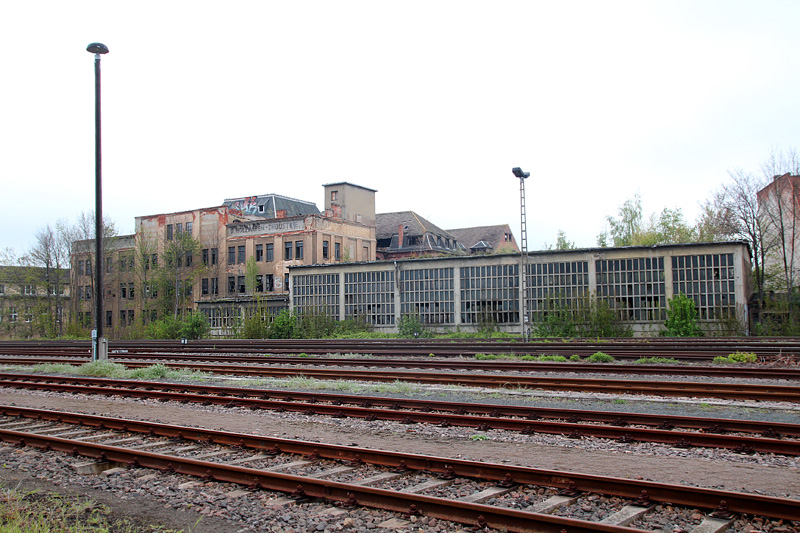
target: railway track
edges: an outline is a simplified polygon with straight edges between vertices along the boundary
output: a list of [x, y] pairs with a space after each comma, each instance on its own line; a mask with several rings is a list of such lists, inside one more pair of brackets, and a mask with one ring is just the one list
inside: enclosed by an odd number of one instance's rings
[[[58, 411], [0, 406], [0, 439], [7, 445], [30, 446], [47, 453], [62, 453], [96, 460], [98, 469], [114, 466], [152, 469], [242, 485], [249, 493], [266, 490], [288, 493], [287, 502], [298, 504], [315, 501], [327, 505], [374, 507], [400, 513], [399, 517], [430, 516], [479, 528], [491, 527], [513, 532], [638, 532], [649, 530], [649, 518], [660, 513], [699, 514], [686, 531], [710, 532], [732, 527], [740, 531], [750, 519], [800, 521], [799, 500], [735, 492], [507, 465], [300, 441]], [[577, 506], [597, 518], [596, 522], [565, 517], [562, 510]]]
[[480, 431], [502, 430], [560, 435], [573, 439], [592, 437], [618, 440], [622, 442], [655, 442], [684, 448], [695, 447], [723, 448], [742, 453], [769, 453], [796, 456], [800, 455], [800, 425], [780, 423], [725, 419], [531, 407], [405, 399], [214, 386], [91, 378], [37, 376], [14, 374], [0, 374], [0, 387], [150, 399], [207, 405], [296, 412], [308, 415], [361, 418], [367, 420], [388, 420], [409, 424], [424, 423], [446, 427], [451, 426], [470, 427]]
[[[360, 353], [380, 357], [405, 356], [427, 356], [431, 354], [442, 357], [464, 356], [473, 357], [477, 354], [556, 355], [568, 357], [576, 354], [584, 357], [601, 351], [624, 361], [644, 357], [669, 357], [686, 361], [708, 361], [717, 356], [725, 356], [737, 351], [754, 353], [763, 360], [786, 359], [796, 364], [800, 355], [800, 338], [713, 337], [684, 340], [669, 338], [581, 340], [539, 339], [529, 342], [515, 340], [439, 339], [380, 339], [356, 340], [304, 339], [236, 340], [230, 339], [179, 341], [128, 341], [114, 340], [109, 343], [109, 351], [124, 350], [128, 353], [202, 353], [275, 354], [282, 355], [302, 353], [314, 355]], [[49, 352], [58, 351], [75, 355], [88, 355], [91, 351], [90, 341], [2, 341], [0, 345], [0, 353], [10, 355], [45, 355]]]
[[[468, 360], [457, 358], [389, 358], [357, 357], [318, 357], [243, 355], [236, 354], [221, 355], [151, 353], [118, 353], [109, 354], [109, 361], [125, 364], [133, 362], [142, 363], [211, 363], [271, 365], [332, 366], [356, 368], [402, 368], [411, 369], [524, 372], [550, 372], [588, 374], [598, 373], [628, 375], [681, 375], [707, 377], [727, 377], [792, 380], [800, 380], [800, 367], [752, 366], [719, 365], [715, 366], [681, 365], [635, 365], [588, 363], [535, 362], [500, 360]], [[0, 355], [0, 364], [15, 365], [29, 365], [51, 363], [78, 365], [88, 362], [87, 356], [77, 357], [67, 352], [21, 356]]]
[[[626, 380], [598, 378], [594, 379], [563, 377], [540, 377], [521, 374], [494, 374], [405, 371], [383, 371], [286, 367], [246, 365], [182, 363], [166, 363], [167, 367], [215, 374], [252, 376], [266, 378], [304, 377], [325, 380], [350, 380], [368, 382], [400, 382], [492, 388], [511, 388], [538, 389], [548, 391], [573, 391], [593, 393], [647, 395], [670, 397], [691, 397], [800, 403], [800, 386], [692, 382], [676, 381]], [[127, 367], [138, 368], [150, 366], [149, 362], [134, 362], [125, 363]]]

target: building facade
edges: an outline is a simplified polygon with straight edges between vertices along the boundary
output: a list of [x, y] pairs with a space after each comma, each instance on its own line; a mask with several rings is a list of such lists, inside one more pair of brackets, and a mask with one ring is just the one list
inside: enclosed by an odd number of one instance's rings
[[25, 338], [33, 336], [52, 336], [61, 334], [69, 316], [69, 303], [71, 291], [69, 282], [70, 274], [69, 269], [61, 269], [24, 266], [0, 266], [0, 338]]
[[[726, 321], [734, 320], [746, 327], [748, 317], [746, 305], [751, 292], [749, 249], [744, 242], [717, 243], [536, 252], [528, 255], [526, 308], [529, 321], [533, 324], [544, 319], [553, 303], [574, 309], [589, 297], [605, 302], [638, 335], [656, 335], [663, 329], [668, 300], [679, 293], [695, 300], [702, 327], [711, 333]], [[521, 257], [518, 253], [383, 261], [365, 263], [290, 267], [291, 307], [295, 313], [322, 312], [338, 320], [361, 319], [379, 331], [396, 332], [401, 316], [415, 316], [424, 324], [440, 331], [476, 331], [487, 321], [504, 331], [521, 332], [522, 313]]]
[[[357, 204], [346, 209], [332, 207], [321, 213], [313, 203], [273, 194], [229, 199], [222, 206], [136, 217], [135, 234], [109, 239], [104, 248], [103, 302], [105, 327], [111, 336], [121, 336], [128, 327], [153, 321], [166, 314], [181, 315], [196, 311], [206, 314], [213, 334], [230, 335], [254, 309], [273, 317], [289, 305], [289, 267], [313, 264], [333, 264], [348, 261], [371, 261], [375, 259], [375, 227], [357, 221], [374, 219], [374, 191], [347, 183], [325, 185], [328, 198], [334, 190], [358, 199]], [[76, 273], [74, 284], [80, 316], [91, 325], [94, 305], [93, 241], [83, 241], [71, 260]]]

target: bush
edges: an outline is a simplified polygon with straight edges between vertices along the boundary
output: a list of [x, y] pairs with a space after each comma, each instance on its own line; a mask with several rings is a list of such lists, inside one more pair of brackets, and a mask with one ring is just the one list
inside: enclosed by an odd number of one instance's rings
[[258, 313], [257, 313], [245, 319], [240, 336], [245, 339], [264, 339], [269, 338], [270, 326], [268, 322]]
[[589, 297], [584, 297], [573, 306], [562, 302], [555, 298], [548, 298], [546, 304], [546, 313], [544, 319], [534, 323], [534, 333], [540, 337], [564, 338], [581, 337], [589, 338], [612, 337], [631, 337], [633, 333], [630, 325], [626, 324], [614, 310], [604, 301]]
[[679, 294], [668, 300], [667, 319], [665, 322], [665, 330], [661, 333], [665, 336], [686, 337], [699, 337], [704, 335], [698, 324], [698, 315], [694, 300], [683, 294]]
[[289, 339], [296, 338], [297, 333], [297, 321], [296, 316], [290, 311], [284, 308], [275, 318], [269, 328], [268, 338], [275, 339]]
[[398, 329], [401, 336], [411, 338], [422, 338], [430, 336], [428, 331], [421, 322], [418, 315], [402, 315], [398, 322]]
[[574, 354], [570, 356], [569, 360], [573, 362], [580, 362], [581, 360], [581, 356], [578, 354]]
[[745, 352], [740, 352], [735, 352], [726, 357], [724, 356], [718, 356], [714, 358], [713, 363], [716, 364], [728, 364], [751, 363], [756, 363], [758, 359], [757, 355], [755, 353]]
[[149, 324], [143, 329], [147, 338], [156, 339], [178, 339], [182, 338], [193, 339], [202, 339], [209, 333], [209, 325], [204, 315], [196, 312], [192, 312], [180, 319], [170, 314], [163, 317], [159, 320]]
[[592, 363], [609, 363], [615, 361], [614, 357], [603, 352], [596, 352], [587, 358], [586, 361]]
[[644, 357], [638, 359], [634, 361], [634, 364], [682, 364], [681, 362], [673, 358], [657, 357]]

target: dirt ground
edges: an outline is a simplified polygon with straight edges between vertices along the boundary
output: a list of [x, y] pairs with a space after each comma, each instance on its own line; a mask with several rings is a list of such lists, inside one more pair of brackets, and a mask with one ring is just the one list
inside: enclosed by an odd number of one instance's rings
[[[362, 430], [344, 427], [338, 428], [306, 421], [292, 421], [273, 416], [269, 413], [210, 412], [198, 407], [158, 404], [100, 398], [88, 400], [78, 398], [46, 397], [22, 391], [18, 393], [0, 393], [0, 404], [108, 415], [136, 419], [285, 438], [295, 438], [337, 444], [367, 447], [438, 456], [458, 457], [489, 462], [515, 464], [544, 469], [650, 480], [666, 483], [695, 485], [731, 490], [757, 490], [772, 494], [800, 498], [800, 473], [794, 469], [666, 456], [653, 456], [522, 443], [510, 443], [463, 439], [446, 441], [433, 438], [423, 438], [413, 430], [387, 431], [383, 434], [365, 434]], [[159, 523], [171, 528], [184, 528], [195, 533], [226, 530], [206, 516], [198, 525], [199, 515], [190, 511], [181, 512], [165, 508], [155, 502], [115, 500], [112, 495], [102, 494], [85, 494], [111, 506], [116, 513], [141, 519], [143, 523]], [[0, 478], [21, 483], [20, 487], [30, 488], [36, 485], [48, 490], [47, 483], [8, 469], [0, 469]]]

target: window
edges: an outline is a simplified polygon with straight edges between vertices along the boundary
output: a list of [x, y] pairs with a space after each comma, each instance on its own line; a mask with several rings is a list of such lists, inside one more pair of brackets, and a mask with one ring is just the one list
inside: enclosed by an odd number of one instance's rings
[[172, 224], [168, 224], [166, 227], [167, 232], [166, 239], [169, 240], [173, 240], [173, 226]]
[[24, 284], [24, 294], [27, 295], [34, 295], [35, 293], [35, 289], [34, 285], [30, 284], [26, 284], [25, 286]]
[[337, 201], [338, 199], [338, 190], [335, 190], [331, 191], [331, 201]]
[[259, 262], [263, 260], [263, 244], [256, 244], [255, 249], [255, 261]]
[[528, 309], [532, 322], [545, 321], [552, 313], [567, 310], [575, 316], [579, 313], [589, 293], [588, 261], [576, 261], [574, 262], [553, 262], [532, 264], [528, 266], [527, 291], [529, 305]]
[[242, 294], [246, 292], [245, 276], [238, 276], [237, 279], [237, 283], [238, 293]]
[[186, 222], [185, 225], [185, 229], [187, 234], [191, 235], [192, 234], [193, 224], [192, 222]]
[[664, 257], [646, 257], [626, 259], [595, 260], [597, 299], [605, 301], [621, 320], [630, 321], [662, 321], [666, 319], [666, 297], [664, 263]]
[[9, 321], [12, 322], [16, 322], [18, 318], [17, 308], [15, 307], [10, 307], [9, 310]]
[[274, 247], [273, 243], [267, 243], [266, 246], [266, 261], [269, 262], [274, 261]]
[[151, 262], [154, 269], [155, 268], [158, 266], [158, 258], [157, 254], [152, 254], [152, 258]]
[[32, 309], [30, 306], [26, 306], [25, 311], [25, 322], [28, 323], [32, 322], [33, 315], [32, 313]]
[[91, 286], [85, 286], [84, 289], [85, 295], [84, 297], [86, 301], [88, 301], [92, 300], [92, 290]]
[[284, 290], [288, 292], [289, 290], [289, 274], [288, 272], [284, 274]]
[[287, 260], [291, 260], [292, 258], [292, 241], [288, 241], [284, 243], [284, 259]]
[[234, 276], [229, 276], [228, 279], [228, 293], [231, 294], [235, 293], [236, 287], [236, 280]]
[[127, 285], [121, 282], [120, 287], [120, 299], [126, 299], [127, 297]]
[[111, 258], [105, 258], [105, 271], [106, 273], [110, 273], [112, 272], [112, 268], [113, 262]]
[[274, 275], [272, 274], [267, 274], [265, 278], [265, 287], [266, 291], [271, 292], [275, 291], [274, 290]]
[[185, 261], [185, 265], [187, 268], [191, 267], [193, 260], [193, 256], [192, 252], [186, 252]]
[[133, 299], [135, 298], [134, 293], [134, 283], [129, 283], [128, 286], [128, 299], [134, 300]]
[[341, 243], [335, 243], [334, 246], [334, 258], [337, 262], [341, 259]]
[[202, 259], [202, 263], [204, 266], [208, 266], [209, 262], [209, 250], [207, 249], [202, 249], [201, 255]]
[[81, 276], [85, 275], [85, 261], [83, 260], [79, 260], [78, 263], [78, 275]]
[[211, 285], [211, 295], [218, 295], [219, 293], [218, 283], [218, 279], [216, 278], [212, 278], [210, 279]]
[[259, 293], [264, 292], [264, 288], [263, 281], [264, 276], [262, 275], [256, 275], [256, 278], [255, 283], [256, 281], [255, 292]]
[[455, 322], [454, 291], [454, 268], [430, 268], [429, 269], [407, 270], [400, 271], [401, 315], [417, 316], [422, 324], [451, 324]]
[[216, 248], [212, 248], [210, 252], [211, 252], [211, 265], [216, 265], [218, 261], [218, 249]]
[[243, 245], [239, 245], [237, 249], [237, 262], [240, 263], [245, 263], [245, 246]]
[[181, 223], [177, 223], [176, 226], [176, 231], [177, 235], [181, 235], [183, 232], [183, 224]]
[[235, 263], [235, 258], [236, 260], [235, 253], [235, 247], [230, 246], [232, 247], [228, 247], [228, 264], [231, 265]]
[[322, 258], [324, 259], [328, 259], [329, 257], [329, 242], [327, 241], [323, 241], [322, 245]]
[[209, 293], [209, 279], [204, 277], [201, 281], [201, 295], [208, 295]]
[[[394, 298], [395, 286], [395, 271], [370, 271], [368, 272], [352, 272], [344, 274], [344, 287], [345, 319], [357, 319], [373, 325], [390, 325], [395, 323], [395, 302]], [[338, 275], [334, 275], [335, 279], [329, 280], [324, 276], [318, 281], [324, 286], [330, 284], [336, 285], [328, 289], [338, 295]], [[295, 301], [299, 300], [298, 294], [299, 276], [295, 276]]]
[[296, 241], [295, 244], [295, 259], [299, 260], [303, 259], [303, 248], [304, 244], [303, 241]]
[[109, 327], [113, 327], [113, 312], [111, 311], [106, 311], [106, 321], [105, 325]]

